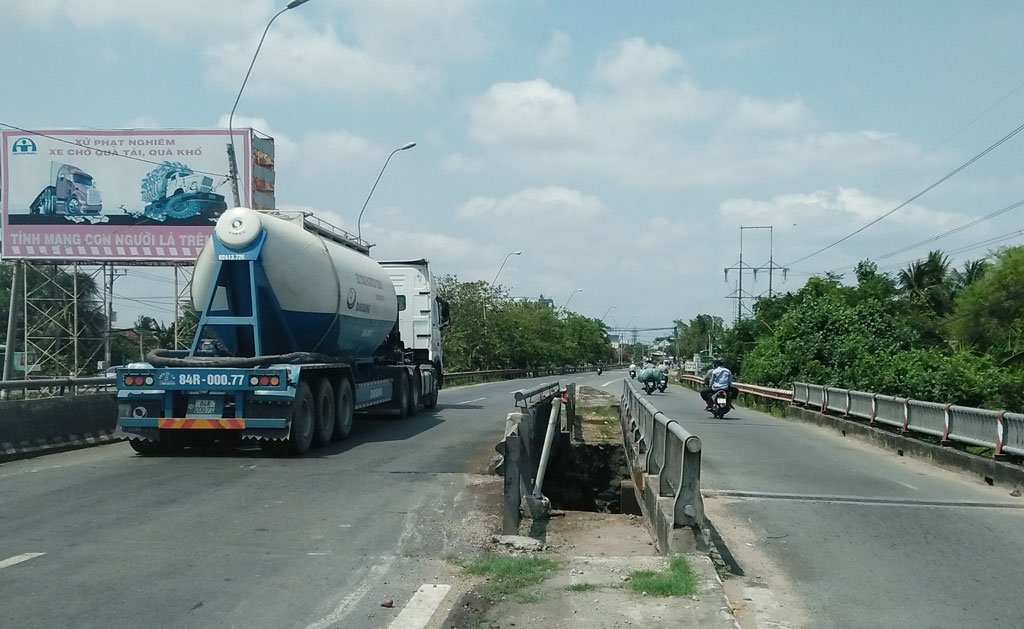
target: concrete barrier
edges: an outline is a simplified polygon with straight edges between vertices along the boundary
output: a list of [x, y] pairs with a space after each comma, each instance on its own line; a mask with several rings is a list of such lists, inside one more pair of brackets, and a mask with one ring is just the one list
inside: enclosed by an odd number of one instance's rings
[[114, 436], [117, 414], [116, 398], [113, 393], [0, 402], [0, 462], [121, 440]]

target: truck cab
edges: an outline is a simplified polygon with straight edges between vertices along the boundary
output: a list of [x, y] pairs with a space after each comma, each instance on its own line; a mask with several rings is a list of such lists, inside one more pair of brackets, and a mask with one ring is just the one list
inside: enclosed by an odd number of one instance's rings
[[418, 364], [433, 364], [443, 385], [443, 351], [441, 341], [441, 329], [449, 323], [450, 318], [448, 302], [439, 297], [436, 284], [426, 259], [405, 261], [383, 261], [379, 263], [385, 270], [394, 285], [399, 301], [398, 326], [400, 336], [407, 351], [412, 351]]

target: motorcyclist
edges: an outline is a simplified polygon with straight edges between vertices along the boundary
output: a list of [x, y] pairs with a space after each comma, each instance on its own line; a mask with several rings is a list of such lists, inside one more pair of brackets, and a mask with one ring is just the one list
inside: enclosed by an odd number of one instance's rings
[[700, 393], [706, 404], [706, 410], [711, 410], [711, 400], [714, 393], [725, 389], [728, 393], [728, 399], [730, 404], [738, 394], [738, 389], [733, 386], [733, 379], [732, 372], [725, 365], [721, 358], [715, 357], [713, 360], [713, 368], [706, 373], [704, 380], [705, 387]]

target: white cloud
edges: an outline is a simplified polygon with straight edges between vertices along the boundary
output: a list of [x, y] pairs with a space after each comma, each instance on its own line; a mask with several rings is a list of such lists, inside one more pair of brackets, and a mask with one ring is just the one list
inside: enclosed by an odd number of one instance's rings
[[622, 41], [614, 51], [601, 55], [595, 70], [595, 76], [600, 80], [620, 90], [628, 90], [651, 85], [656, 85], [664, 81], [669, 74], [684, 68], [682, 57], [677, 53], [663, 46], [649, 44], [641, 38], [633, 38]]
[[450, 172], [474, 174], [483, 171], [486, 166], [485, 162], [481, 157], [475, 156], [467, 156], [461, 153], [456, 152], [448, 155], [441, 162], [441, 168]]
[[539, 57], [539, 64], [542, 72], [549, 73], [553, 73], [560, 72], [564, 67], [569, 55], [571, 48], [571, 40], [568, 34], [563, 31], [557, 29], [552, 31], [552, 34], [547, 46], [541, 53]]
[[477, 14], [486, 3], [476, 0], [433, 0], [427, 3], [420, 0], [376, 0], [369, 2], [362, 0], [351, 0], [345, 4], [346, 19], [351, 25], [360, 46], [375, 55], [389, 59], [416, 59], [422, 62], [432, 63], [453, 59], [465, 59], [479, 56], [488, 48], [487, 39], [477, 24]]
[[494, 156], [524, 173], [557, 177], [580, 175], [601, 176], [629, 186], [660, 189], [761, 183], [814, 174], [844, 175], [900, 167], [920, 155], [918, 147], [893, 135], [873, 131], [821, 132], [813, 114], [799, 98], [772, 100], [701, 86], [684, 72], [685, 64], [679, 53], [634, 37], [601, 56], [594, 71], [595, 83], [576, 94], [543, 80], [496, 83], [469, 103], [469, 136], [494, 152]]
[[[363, 49], [343, 42], [330, 25], [318, 28], [299, 21], [276, 27], [268, 35], [258, 58], [259, 72], [254, 72], [246, 89], [286, 98], [297, 90], [307, 93], [343, 93], [355, 96], [367, 96], [380, 93], [403, 95], [413, 94], [437, 82], [440, 71], [433, 68], [418, 66], [405, 60], [390, 60], [378, 57]], [[252, 58], [253, 45], [230, 41], [204, 49], [203, 55], [207, 62], [205, 77], [209, 84], [232, 84], [244, 76]]]
[[469, 200], [458, 209], [458, 216], [465, 219], [508, 219], [513, 222], [537, 220], [554, 223], [564, 220], [574, 221], [595, 219], [608, 213], [608, 209], [599, 198], [585, 194], [579, 191], [553, 185], [542, 188], [529, 188], [501, 199], [490, 197], [477, 197]]
[[470, 105], [470, 134], [476, 139], [495, 148], [525, 146], [532, 149], [553, 146], [579, 146], [585, 139], [585, 123], [580, 106], [573, 94], [556, 88], [546, 81], [538, 80], [516, 83], [499, 83], [491, 86], [485, 94]]

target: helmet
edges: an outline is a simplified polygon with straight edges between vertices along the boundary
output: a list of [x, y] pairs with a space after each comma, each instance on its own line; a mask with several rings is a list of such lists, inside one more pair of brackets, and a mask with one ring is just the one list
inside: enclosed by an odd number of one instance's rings
[[724, 361], [719, 357], [714, 357], [712, 361], [713, 366], [716, 367], [720, 367], [724, 365]]

